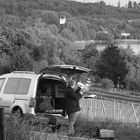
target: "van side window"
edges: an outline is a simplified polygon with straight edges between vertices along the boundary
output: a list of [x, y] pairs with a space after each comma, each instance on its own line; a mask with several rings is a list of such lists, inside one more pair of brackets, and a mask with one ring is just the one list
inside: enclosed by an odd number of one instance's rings
[[9, 78], [4, 90], [4, 93], [7, 94], [27, 94], [28, 92], [31, 80], [31, 79], [17, 78]]
[[1, 89], [3, 85], [5, 79], [0, 79], [0, 92], [1, 90]]
[[18, 78], [9, 78], [4, 89], [4, 93], [9, 94], [15, 94], [16, 92], [17, 87], [20, 79]]
[[21, 78], [17, 89], [16, 94], [27, 94], [28, 92], [31, 81], [31, 79], [26, 79], [22, 78], [22, 80]]

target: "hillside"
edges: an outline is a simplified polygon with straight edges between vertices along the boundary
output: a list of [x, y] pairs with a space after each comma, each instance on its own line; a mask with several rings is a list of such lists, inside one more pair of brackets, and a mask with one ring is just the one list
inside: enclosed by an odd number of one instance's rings
[[[138, 39], [140, 38], [139, 22], [140, 24], [140, 9], [138, 8], [122, 8], [110, 6], [106, 5], [104, 2], [96, 3], [82, 3], [74, 1], [62, 0], [43, 0], [45, 1], [39, 0], [32, 1], [24, 0], [4, 0], [6, 1], [0, 0], [0, 3], [1, 15], [13, 15], [19, 17], [21, 21], [25, 21], [26, 19], [34, 14], [36, 10], [49, 10], [54, 11], [56, 12], [58, 16], [63, 15], [67, 16], [67, 22], [80, 19], [86, 21], [86, 25], [88, 29], [93, 30], [91, 34], [94, 32], [99, 34], [96, 39], [101, 39], [99, 40], [106, 39], [112, 39], [125, 38], [125, 36], [121, 36], [121, 33], [125, 32], [131, 34], [127, 37], [129, 38]], [[105, 35], [100, 31], [106, 31], [108, 34], [106, 38], [104, 37]], [[81, 39], [91, 39], [87, 37], [85, 37]], [[93, 39], [95, 39], [94, 35], [92, 35], [92, 38]], [[82, 38], [77, 38], [80, 39]]]
[[[135, 56], [129, 45], [126, 49], [118, 49], [116, 44], [112, 42], [118, 39], [140, 39], [140, 8], [120, 8], [106, 5], [104, 2], [94, 3], [82, 3], [73, 1], [63, 0], [0, 0], [0, 64], [0, 74], [1, 74], [15, 70], [31, 70], [38, 73], [40, 70], [47, 66], [55, 64], [74, 64], [84, 66], [90, 68], [92, 71], [92, 75], [95, 79], [94, 82], [101, 82], [105, 77], [114, 82], [110, 82], [112, 87], [117, 86], [118, 82], [122, 88], [134, 90], [139, 89], [140, 61], [139, 55]], [[103, 50], [103, 53], [98, 51], [94, 43], [89, 43], [81, 53], [73, 50], [74, 42], [83, 40], [88, 41], [92, 40], [99, 41], [103, 41], [108, 46], [107, 50]], [[60, 15], [66, 17], [66, 22], [64, 25], [60, 25]], [[104, 57], [104, 51], [108, 53]], [[105, 63], [106, 69], [102, 68]], [[107, 59], [107, 63], [103, 60]]]

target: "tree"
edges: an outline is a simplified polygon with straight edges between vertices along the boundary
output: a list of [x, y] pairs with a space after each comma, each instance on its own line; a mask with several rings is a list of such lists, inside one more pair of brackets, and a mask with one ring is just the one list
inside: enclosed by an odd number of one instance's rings
[[70, 30], [71, 29], [64, 28], [61, 32], [61, 36], [67, 39], [67, 40], [71, 40], [72, 41], [76, 40], [77, 36], [75, 33]]
[[138, 6], [138, 5], [136, 1], [133, 2], [133, 6], [136, 10]]
[[34, 47], [32, 51], [32, 56], [35, 61], [40, 61], [42, 57], [45, 53], [44, 52], [44, 48], [41, 46], [37, 47]]
[[4, 25], [8, 25], [13, 26], [17, 28], [18, 26], [19, 28], [21, 24], [20, 19], [19, 17], [11, 15], [5, 15], [4, 18], [3, 23]]
[[95, 29], [90, 29], [89, 31], [89, 35], [91, 40], [95, 40], [96, 36], [96, 32]]
[[93, 43], [90, 44], [84, 47], [86, 48], [83, 50], [82, 59], [84, 60], [82, 60], [86, 67], [90, 68], [92, 70], [93, 74], [94, 74], [96, 70], [96, 66], [95, 68], [96, 63], [99, 58], [99, 53], [97, 49], [95, 44]]
[[107, 48], [105, 48], [101, 54], [100, 58], [97, 64], [96, 65], [96, 74], [101, 78], [107, 78], [113, 81], [115, 85], [118, 81], [118, 77], [120, 77], [120, 82], [124, 83], [124, 79], [128, 71], [127, 72], [126, 63], [124, 57], [120, 55], [120, 51], [118, 47], [117, 46], [113, 44], [109, 44]]
[[21, 50], [14, 53], [16, 54], [12, 56], [12, 60], [11, 64], [12, 68], [12, 71], [17, 70], [24, 70], [29, 71], [27, 70], [31, 71], [33, 68], [33, 66], [32, 61], [28, 53], [23, 50]]
[[59, 17], [58, 17], [56, 12], [52, 11], [47, 11], [42, 13], [41, 12], [42, 21], [48, 24], [53, 24], [58, 25], [59, 23]]
[[128, 8], [132, 8], [133, 6], [132, 5], [132, 1], [129, 1], [128, 4]]
[[114, 88], [114, 84], [112, 80], [105, 78], [104, 77], [101, 81], [101, 87], [106, 89], [110, 89]]
[[139, 55], [135, 55], [131, 47], [132, 46], [128, 46], [126, 49], [122, 48], [121, 49], [121, 54], [125, 59], [126, 65], [128, 72], [126, 76], [124, 81], [125, 83], [125, 88], [128, 89], [132, 90], [136, 90], [140, 89], [139, 86], [140, 69], [140, 59]]
[[106, 3], [104, 1], [100, 1], [99, 4], [101, 7], [105, 7], [106, 5]]
[[99, 32], [98, 34], [97, 32], [96, 39], [97, 40], [107, 41], [111, 41], [115, 38], [114, 37], [112, 34], [103, 32]]

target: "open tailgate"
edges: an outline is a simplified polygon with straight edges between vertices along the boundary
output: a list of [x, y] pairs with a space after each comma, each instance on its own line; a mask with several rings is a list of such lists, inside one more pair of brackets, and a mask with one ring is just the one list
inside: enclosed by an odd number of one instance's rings
[[41, 70], [40, 72], [43, 73], [51, 72], [54, 73], [52, 72], [67, 74], [75, 75], [76, 74], [89, 73], [91, 70], [87, 68], [81, 66], [73, 65], [54, 65], [47, 67]]

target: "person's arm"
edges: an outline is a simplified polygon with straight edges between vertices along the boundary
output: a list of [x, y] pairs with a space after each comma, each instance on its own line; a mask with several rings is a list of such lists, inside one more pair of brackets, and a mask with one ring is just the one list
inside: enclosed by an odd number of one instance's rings
[[76, 101], [82, 98], [82, 96], [77, 89], [75, 92], [72, 88], [69, 88], [67, 92], [68, 96], [75, 100]]

